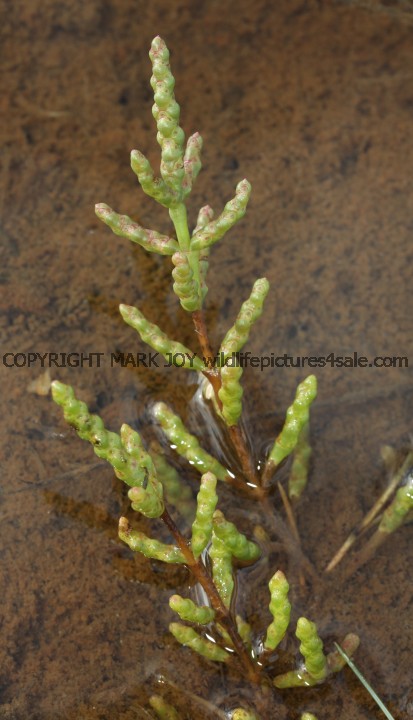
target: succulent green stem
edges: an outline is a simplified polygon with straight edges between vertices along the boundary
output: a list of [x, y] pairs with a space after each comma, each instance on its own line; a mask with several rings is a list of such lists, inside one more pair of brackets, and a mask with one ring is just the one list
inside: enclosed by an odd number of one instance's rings
[[135, 307], [122, 304], [118, 307], [124, 321], [138, 332], [142, 340], [159, 353], [169, 362], [173, 364], [178, 356], [181, 367], [201, 372], [204, 368], [203, 362], [195, 353], [191, 353], [190, 350], [179, 342], [172, 340], [155, 324], [147, 320], [143, 314]]
[[232, 558], [232, 553], [223, 540], [213, 533], [211, 546], [209, 553], [212, 563], [212, 575], [214, 583], [218, 590], [220, 597], [226, 608], [230, 607], [234, 588], [234, 584]]
[[309, 422], [307, 421], [303, 426], [299, 434], [296, 446], [294, 451], [290, 474], [288, 480], [288, 495], [291, 500], [295, 501], [299, 499], [306, 487], [310, 462], [312, 451], [309, 441]]
[[227, 469], [200, 446], [198, 439], [187, 430], [179, 416], [173, 413], [165, 403], [159, 402], [154, 407], [153, 411], [156, 419], [160, 424], [166, 436], [178, 454], [184, 457], [202, 473], [211, 472], [220, 480], [227, 482], [229, 478]]
[[86, 404], [76, 398], [72, 387], [54, 380], [52, 384], [52, 396], [55, 402], [63, 408], [65, 420], [75, 428], [79, 436], [93, 445], [94, 451], [99, 457], [108, 461], [113, 468], [116, 476], [132, 488], [132, 500], [138, 510], [149, 517], [159, 517], [164, 510], [163, 495], [163, 487], [156, 475], [156, 471], [151, 457], [144, 447], [138, 433], [126, 424], [122, 425], [120, 435], [107, 430], [101, 418], [90, 413]]
[[149, 703], [153, 709], [156, 713], [159, 720], [180, 720], [180, 716], [174, 707], [167, 703], [160, 695], [154, 695], [149, 698]]
[[290, 621], [291, 606], [288, 599], [289, 584], [283, 572], [279, 570], [274, 574], [269, 583], [269, 586], [271, 598], [269, 608], [274, 620], [268, 625], [264, 646], [268, 650], [273, 650], [277, 647], [284, 637]]
[[198, 606], [190, 598], [183, 598], [179, 595], [176, 594], [170, 597], [169, 603], [170, 607], [179, 615], [181, 619], [185, 621], [203, 625], [207, 625], [213, 621], [215, 616], [215, 611], [211, 608], [207, 606]]
[[239, 615], [236, 615], [236, 621], [239, 634], [244, 642], [248, 646], [246, 647], [251, 647], [252, 641], [252, 629], [250, 624], [246, 621]]
[[202, 476], [200, 488], [197, 498], [197, 503], [196, 516], [192, 526], [192, 532], [191, 547], [195, 557], [198, 558], [205, 549], [210, 541], [212, 533], [213, 521], [213, 517], [218, 499], [216, 492], [217, 477], [209, 472]]
[[149, 558], [163, 561], [163, 562], [176, 564], [177, 563], [183, 564], [187, 561], [179, 548], [171, 545], [167, 545], [157, 540], [149, 538], [142, 532], [132, 530], [126, 518], [122, 516], [119, 521], [119, 538], [129, 546], [132, 551], [139, 552]]
[[169, 214], [173, 223], [176, 233], [179, 246], [183, 252], [188, 252], [190, 249], [190, 235], [188, 227], [186, 207], [184, 203], [181, 203], [175, 207], [169, 209]]
[[300, 647], [300, 651], [304, 659], [304, 667], [297, 670], [288, 672], [278, 676], [274, 680], [274, 684], [278, 688], [313, 686], [323, 682], [328, 674], [328, 663], [327, 658], [324, 654], [322, 641], [319, 637], [315, 623], [314, 623], [303, 617], [297, 621], [296, 636], [301, 642]]
[[317, 394], [317, 381], [316, 376], [310, 375], [298, 385], [294, 401], [287, 411], [285, 423], [272, 448], [270, 451], [266, 465], [264, 469], [262, 485], [267, 486], [273, 473], [278, 466], [295, 448], [299, 439], [302, 429], [309, 420], [309, 413], [311, 405]]
[[311, 676], [317, 682], [322, 682], [325, 678], [327, 674], [327, 659], [323, 652], [323, 643], [318, 634], [315, 623], [308, 620], [304, 617], [300, 617], [297, 623], [296, 636], [301, 641], [300, 650], [304, 658], [306, 669]]
[[403, 485], [398, 489], [394, 498], [389, 506], [384, 512], [378, 528], [378, 533], [389, 534], [393, 532], [401, 526], [405, 521], [408, 515], [413, 509], [413, 468], [410, 467], [409, 471]]
[[121, 215], [113, 211], [111, 207], [103, 203], [95, 205], [95, 212], [98, 218], [110, 227], [115, 234], [127, 238], [133, 242], [139, 244], [147, 251], [163, 255], [173, 255], [178, 249], [178, 243], [173, 239], [154, 231], [143, 228], [126, 215]]
[[201, 250], [209, 247], [222, 238], [226, 233], [230, 229], [245, 215], [247, 205], [251, 191], [251, 184], [245, 179], [237, 184], [235, 197], [226, 204], [222, 213], [216, 220], [212, 220], [194, 233], [191, 240], [191, 246], [193, 250]]
[[221, 662], [227, 662], [230, 658], [230, 654], [218, 645], [204, 638], [191, 627], [183, 625], [180, 623], [174, 622], [169, 625], [169, 629], [177, 641], [183, 645], [187, 646], [201, 655], [210, 660]]
[[259, 716], [255, 712], [241, 708], [236, 708], [231, 712], [230, 720], [260, 720]]
[[149, 447], [149, 451], [154, 464], [157, 476], [164, 489], [164, 493], [167, 503], [175, 507], [188, 523], [192, 523], [195, 512], [195, 505], [191, 488], [183, 480], [175, 467], [168, 463], [160, 446], [154, 440]]
[[269, 289], [269, 284], [266, 278], [259, 278], [254, 284], [249, 299], [244, 302], [234, 324], [227, 333], [221, 345], [220, 352], [224, 357], [224, 364], [221, 370], [221, 381], [222, 385], [218, 393], [219, 398], [222, 403], [222, 415], [227, 425], [232, 426], [238, 424], [242, 411], [242, 398], [243, 392], [240, 382], [243, 369], [237, 358], [236, 353], [240, 351], [247, 341], [252, 327], [255, 322], [262, 314], [263, 304]]
[[257, 544], [248, 540], [246, 536], [239, 531], [234, 524], [226, 520], [222, 512], [217, 509], [213, 516], [213, 529], [216, 536], [225, 543], [226, 548], [230, 551], [233, 557], [244, 562], [254, 562], [261, 556], [261, 550]]
[[190, 250], [190, 236], [187, 219], [187, 213], [185, 205], [182, 203], [174, 207], [170, 207], [169, 212], [170, 216], [175, 228], [179, 246], [182, 252], [187, 254], [189, 266], [192, 272], [193, 280], [195, 284], [197, 299], [198, 300], [197, 307], [193, 307], [191, 311], [201, 308], [202, 303], [201, 286], [199, 259], [199, 252]]

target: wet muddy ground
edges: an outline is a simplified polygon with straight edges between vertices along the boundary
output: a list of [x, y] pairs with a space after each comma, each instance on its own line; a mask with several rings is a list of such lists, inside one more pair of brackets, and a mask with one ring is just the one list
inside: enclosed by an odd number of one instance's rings
[[[321, 355], [407, 356], [413, 364], [411, 289], [413, 213], [413, 12], [408, 2], [245, 1], [174, 2], [2, 0], [2, 63], [6, 90], [1, 95], [1, 355], [12, 365], [16, 353], [104, 353], [100, 367], [51, 367], [51, 377], [70, 383], [114, 431], [127, 420], [149, 436], [150, 403], [165, 398], [192, 424], [196, 378], [167, 368], [111, 368], [110, 353], [144, 351], [144, 346], [118, 315], [118, 303], [136, 304], [167, 332], [194, 348], [190, 324], [172, 296], [169, 259], [151, 255], [112, 234], [94, 217], [94, 202], [104, 202], [165, 233], [169, 230], [167, 213], [141, 193], [129, 165], [129, 150], [138, 147], [158, 166], [158, 152], [151, 112], [149, 45], [160, 33], [170, 47], [183, 126], [188, 135], [198, 129], [204, 138], [204, 167], [190, 201], [192, 224], [199, 206], [210, 203], [218, 212], [244, 176], [253, 184], [253, 194], [246, 217], [212, 252], [206, 315], [216, 349], [256, 277], [266, 275], [272, 284], [267, 306], [248, 347], [258, 355]], [[296, 719], [305, 708], [324, 720], [381, 718], [380, 712], [348, 668], [320, 688], [276, 692], [268, 696], [249, 686], [235, 670], [220, 670], [176, 644], [166, 627], [172, 618], [167, 599], [174, 592], [187, 593], [188, 574], [133, 555], [117, 538], [117, 520], [128, 508], [126, 493], [106, 466], [65, 425], [50, 398], [28, 391], [43, 371], [40, 365], [7, 368], [2, 362], [1, 465], [1, 563], [0, 718], [10, 720], [128, 719], [149, 717], [147, 699], [155, 689], [173, 701], [185, 719], [213, 718], [239, 704], [256, 706], [264, 720]], [[412, 378], [409, 367], [318, 368], [319, 394], [312, 416], [313, 464], [309, 488], [297, 511], [302, 544], [319, 577], [302, 597], [292, 556], [285, 548], [240, 574], [238, 602], [259, 633], [268, 621], [266, 581], [279, 566], [290, 576], [295, 619], [303, 611], [316, 621], [328, 649], [347, 632], [357, 632], [362, 640], [355, 660], [398, 720], [407, 720], [413, 714], [412, 668], [411, 526], [401, 529], [368, 564], [347, 580], [343, 568], [326, 580], [323, 570], [335, 551], [387, 482], [379, 450], [385, 443], [400, 449], [408, 444], [411, 425]], [[306, 368], [257, 369], [245, 371], [247, 422], [257, 456], [270, 444]], [[260, 508], [223, 492], [224, 508], [247, 530], [263, 520]], [[282, 662], [295, 663], [296, 647], [292, 641]], [[195, 494], [197, 479], [184, 471]], [[146, 521], [137, 524], [156, 534]]]

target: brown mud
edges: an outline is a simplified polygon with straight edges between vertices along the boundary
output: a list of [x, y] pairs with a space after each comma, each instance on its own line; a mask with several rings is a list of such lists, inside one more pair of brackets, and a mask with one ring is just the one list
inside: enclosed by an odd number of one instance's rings
[[[190, 325], [171, 293], [169, 259], [153, 257], [112, 234], [93, 215], [94, 202], [104, 202], [165, 233], [169, 229], [167, 213], [142, 194], [129, 167], [129, 150], [137, 147], [159, 164], [151, 111], [149, 47], [153, 35], [162, 34], [170, 48], [183, 127], [188, 134], [199, 130], [204, 139], [204, 167], [191, 197], [191, 222], [200, 206], [209, 202], [218, 212], [244, 176], [253, 184], [253, 194], [247, 216], [211, 253], [207, 319], [215, 349], [256, 277], [266, 275], [272, 284], [266, 310], [248, 346], [255, 354], [405, 356], [413, 363], [411, 293], [413, 210], [413, 16], [408, 3], [244, 0], [152, 2], [3, 0], [1, 7], [2, 62], [7, 91], [2, 92], [0, 196], [1, 220], [1, 353], [105, 352], [101, 367], [50, 368], [52, 377], [70, 383], [114, 431], [126, 420], [145, 430], [150, 402], [166, 399], [191, 422], [189, 402], [196, 388], [189, 373], [167, 369], [110, 367], [110, 352], [146, 350], [116, 311], [120, 302], [134, 304], [171, 335], [194, 348]], [[186, 594], [188, 573], [134, 556], [117, 540], [117, 520], [128, 507], [125, 489], [63, 422], [60, 411], [49, 398], [27, 393], [28, 385], [43, 372], [40, 366], [7, 368], [1, 363], [1, 563], [0, 720], [126, 720], [147, 717], [150, 692], [164, 692], [188, 719], [216, 718], [214, 706], [225, 711], [239, 704], [256, 704], [265, 720], [295, 720], [305, 708], [324, 720], [359, 720], [383, 717], [348, 668], [320, 688], [263, 693], [245, 683], [235, 671], [216, 668], [177, 644], [167, 630], [171, 617], [167, 598], [175, 591]], [[411, 526], [399, 530], [370, 563], [345, 582], [341, 568], [326, 582], [321, 571], [387, 482], [379, 451], [384, 443], [400, 449], [410, 441], [412, 390], [410, 368], [329, 368], [318, 368], [319, 396], [312, 415], [314, 458], [309, 488], [298, 509], [298, 525], [305, 550], [320, 577], [304, 600], [293, 583], [295, 618], [302, 611], [316, 621], [328, 650], [349, 631], [362, 638], [355, 660], [398, 720], [412, 717]], [[245, 373], [247, 423], [258, 455], [270, 444], [305, 369], [248, 369]], [[283, 548], [255, 569], [241, 571], [238, 598], [258, 633], [269, 620], [266, 580], [279, 566], [294, 578], [294, 561]], [[245, 529], [259, 522], [259, 506], [228, 497], [223, 502]], [[281, 662], [295, 662], [296, 645]], [[192, 695], [212, 704], [198, 705]]]

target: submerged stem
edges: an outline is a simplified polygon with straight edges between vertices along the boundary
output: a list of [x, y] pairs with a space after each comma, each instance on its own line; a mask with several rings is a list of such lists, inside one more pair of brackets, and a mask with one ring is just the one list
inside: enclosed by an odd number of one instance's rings
[[256, 474], [252, 459], [246, 444], [245, 438], [239, 425], [234, 425], [228, 427], [229, 434], [233, 445], [241, 465], [243, 473], [248, 480], [255, 488], [259, 488], [260, 486], [259, 480]]
[[[341, 561], [355, 542], [363, 533], [371, 528], [376, 520], [381, 519], [377, 517], [405, 476], [412, 464], [413, 460], [413, 451], [409, 451], [403, 463], [397, 471], [392, 477], [387, 487], [370, 510], [356, 527], [352, 531], [343, 544], [330, 561], [325, 570], [326, 573], [331, 572]], [[376, 533], [372, 536], [363, 550], [359, 554], [352, 566], [352, 572], [363, 564], [372, 556], [379, 545], [384, 541], [386, 534], [376, 530]]]

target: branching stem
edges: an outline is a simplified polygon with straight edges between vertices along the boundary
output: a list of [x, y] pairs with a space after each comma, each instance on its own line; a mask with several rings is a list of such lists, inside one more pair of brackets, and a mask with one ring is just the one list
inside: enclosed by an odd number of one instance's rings
[[199, 261], [199, 252], [190, 249], [190, 235], [188, 227], [186, 207], [184, 203], [181, 203], [173, 208], [169, 208], [169, 214], [174, 226], [181, 251], [187, 253], [190, 267], [192, 271], [194, 280], [198, 289], [199, 298], [201, 297], [200, 293], [201, 291]]
[[[248, 450], [243, 433], [238, 425], [228, 427], [230, 438], [237, 455], [240, 462], [243, 473], [247, 479], [255, 488], [259, 488], [260, 484], [254, 468], [252, 459]], [[205, 359], [212, 361], [214, 357], [209, 339], [203, 311], [199, 310], [192, 313], [192, 317], [202, 354]], [[210, 370], [205, 370], [204, 374], [211, 383], [219, 409], [223, 407], [218, 394], [221, 387], [221, 381], [220, 374], [214, 367]]]
[[160, 517], [168, 528], [185, 558], [188, 566], [205, 591], [216, 614], [219, 621], [224, 627], [231, 639], [236, 653], [245, 669], [250, 680], [256, 683], [260, 681], [260, 669], [254, 662], [247, 650], [239, 634], [230, 612], [223, 602], [210, 575], [201, 560], [196, 560], [186, 539], [181, 533], [166, 508]]

